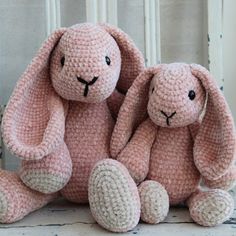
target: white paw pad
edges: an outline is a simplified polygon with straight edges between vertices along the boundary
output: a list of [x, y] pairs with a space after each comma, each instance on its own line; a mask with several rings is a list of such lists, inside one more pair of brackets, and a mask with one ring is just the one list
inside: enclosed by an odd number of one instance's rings
[[20, 177], [24, 184], [30, 188], [35, 190], [39, 192], [47, 194], [54, 193], [62, 189], [69, 180], [69, 179], [66, 175], [66, 177], [58, 175], [52, 174], [40, 170], [38, 171], [33, 171], [21, 172]]
[[139, 186], [139, 190], [141, 205], [141, 219], [145, 222], [152, 224], [156, 224], [164, 220], [168, 213], [169, 209], [169, 198], [167, 192], [163, 186], [157, 182], [155, 181], [145, 181]]
[[229, 219], [233, 211], [234, 207], [234, 201], [230, 194], [224, 190], [214, 189], [215, 190], [210, 190], [206, 192], [202, 192], [196, 195], [192, 200], [189, 206], [190, 214], [194, 221], [199, 224], [205, 226], [213, 226], [218, 225]]
[[91, 211], [95, 219], [100, 225], [109, 230], [115, 232], [125, 232], [135, 227], [138, 223], [140, 216], [140, 202], [136, 185], [133, 180], [130, 176], [126, 168], [120, 163], [114, 160], [108, 159], [101, 161], [96, 165], [92, 171], [89, 182], [89, 200]]

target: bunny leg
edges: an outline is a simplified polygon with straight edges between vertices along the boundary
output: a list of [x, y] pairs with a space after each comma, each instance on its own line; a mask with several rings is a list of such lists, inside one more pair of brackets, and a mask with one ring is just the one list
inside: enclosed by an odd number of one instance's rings
[[142, 182], [138, 188], [140, 197], [141, 205], [141, 219], [145, 222], [152, 224], [156, 224], [164, 220], [168, 213], [169, 209], [169, 197], [166, 190], [165, 189], [161, 184], [155, 181], [147, 180], [149, 181], [146, 181]]
[[218, 189], [229, 190], [233, 188], [235, 186], [236, 182], [236, 166], [233, 166], [226, 174], [219, 178], [215, 180], [211, 180], [203, 179], [204, 182], [207, 187], [214, 189]]
[[207, 226], [215, 226], [220, 224], [226, 221], [232, 215], [234, 207], [234, 201], [231, 195], [227, 192], [223, 190], [217, 189], [214, 189], [203, 192], [201, 191], [191, 194], [193, 195], [188, 199], [187, 203], [189, 207], [190, 214], [193, 220], [200, 225]]
[[71, 176], [72, 168], [72, 164], [69, 152], [66, 145], [63, 144], [54, 152], [40, 160], [28, 161], [22, 161], [22, 167], [20, 173], [20, 177], [24, 184], [30, 188], [45, 194], [53, 193], [58, 191], [62, 189], [66, 185], [69, 180]]
[[108, 159], [104, 159], [106, 160], [99, 161], [93, 169], [90, 176], [89, 183], [89, 188], [88, 190], [90, 207], [94, 218], [100, 225], [108, 230], [115, 232], [125, 232], [134, 228], [138, 224], [140, 217], [140, 201], [137, 187], [133, 180], [129, 174], [127, 169], [120, 163], [114, 160]]
[[31, 212], [42, 207], [51, 201], [53, 201], [58, 195], [57, 193], [48, 195], [37, 192], [29, 188], [23, 184], [19, 177], [16, 173], [2, 170], [0, 170], [0, 180], [1, 178], [0, 185], [0, 223], [12, 223], [18, 221]]

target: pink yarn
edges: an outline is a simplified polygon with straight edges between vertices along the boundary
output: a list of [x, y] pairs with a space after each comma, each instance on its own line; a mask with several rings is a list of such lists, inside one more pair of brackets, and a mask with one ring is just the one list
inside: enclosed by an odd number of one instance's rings
[[[168, 179], [171, 190], [180, 181], [181, 185], [185, 186], [194, 179], [198, 179], [202, 176], [210, 181], [214, 181], [227, 173], [234, 162], [235, 143], [234, 124], [232, 115], [226, 102], [221, 92], [207, 70], [199, 65], [189, 65], [181, 63], [174, 63], [169, 65], [163, 64], [156, 67], [149, 68], [140, 74], [129, 90], [119, 113], [117, 121], [113, 133], [111, 143], [111, 154], [119, 160], [120, 156], [126, 156], [126, 161], [132, 162], [134, 166], [139, 166], [138, 160], [142, 161], [144, 156], [141, 150], [132, 156], [123, 154], [128, 150], [133, 141], [128, 141], [139, 124], [144, 120], [148, 123], [146, 128], [141, 128], [146, 124], [141, 124], [137, 131], [142, 130], [140, 142], [135, 144], [136, 149], [140, 145], [148, 138], [152, 137], [153, 144], [150, 149], [150, 154], [145, 162], [149, 170], [148, 178], [153, 179]], [[208, 97], [205, 114], [201, 123], [198, 122], [204, 108], [206, 93]], [[195, 91], [195, 97], [192, 101], [189, 97], [189, 91]], [[187, 192], [191, 194], [197, 185], [198, 181], [194, 181], [193, 188]], [[178, 174], [173, 176], [173, 180], [169, 180], [173, 171]], [[151, 129], [156, 129], [156, 135], [152, 136]], [[179, 186], [177, 190], [181, 195], [182, 190]], [[139, 135], [135, 133], [134, 138]], [[180, 176], [179, 181], [176, 176]]]
[[[23, 187], [19, 190], [25, 195], [34, 190], [47, 194], [44, 199], [48, 199], [48, 194], [60, 191], [64, 197], [72, 201], [80, 203], [88, 201], [87, 191], [88, 187], [88, 179], [91, 169], [98, 160], [110, 157], [109, 146], [110, 139], [114, 124], [114, 119], [124, 98], [121, 92], [126, 92], [136, 77], [144, 68], [144, 60], [141, 53], [136, 47], [128, 35], [117, 28], [106, 24], [98, 25], [86, 23], [56, 30], [43, 44], [39, 51], [18, 82], [5, 111], [2, 127], [4, 142], [11, 152], [23, 160], [19, 178], [11, 181], [13, 186], [22, 185], [21, 180], [30, 188]], [[26, 211], [22, 211], [12, 218], [6, 213], [0, 216], [0, 222], [12, 222], [23, 217], [36, 207], [30, 208]], [[1, 187], [3, 199], [14, 191], [14, 187], [8, 191]], [[8, 178], [8, 172], [1, 172], [1, 178]], [[26, 208], [24, 204], [19, 201], [16, 208]], [[6, 204], [11, 204], [12, 199], [8, 198]], [[16, 198], [18, 193], [14, 192]]]
[[[111, 155], [126, 166], [136, 183], [148, 180], [156, 181], [164, 187], [168, 194], [170, 204], [175, 205], [187, 200], [192, 218], [201, 225], [210, 226], [220, 224], [230, 217], [233, 207], [233, 198], [225, 191], [230, 189], [236, 184], [236, 170], [234, 166], [235, 154], [235, 141], [234, 122], [229, 108], [223, 95], [208, 71], [200, 65], [179, 63], [163, 64], [150, 68], [145, 69], [137, 78], [129, 89], [119, 112], [112, 136], [111, 143]], [[208, 188], [215, 188], [214, 192], [210, 190], [203, 193], [199, 190], [199, 183], [202, 177]], [[144, 215], [148, 222], [154, 222], [151, 215]], [[157, 199], [152, 198], [151, 206], [155, 201], [159, 204]], [[144, 205], [148, 206], [147, 202], [141, 204], [141, 210]]]

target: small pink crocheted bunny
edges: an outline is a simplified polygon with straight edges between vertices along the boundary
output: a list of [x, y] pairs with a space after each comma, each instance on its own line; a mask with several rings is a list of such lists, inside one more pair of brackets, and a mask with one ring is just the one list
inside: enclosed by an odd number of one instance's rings
[[141, 53], [136, 47], [131, 39], [123, 32], [117, 28], [104, 24], [100, 25], [85, 23], [66, 28], [62, 28], [57, 30], [49, 36], [18, 82], [5, 111], [2, 128], [4, 141], [11, 152], [22, 159], [22, 166], [19, 175], [8, 171], [0, 170], [0, 222], [7, 223], [17, 221], [29, 213], [43, 206], [57, 197], [59, 191], [68, 200], [79, 203], [88, 202], [88, 179], [91, 169], [98, 160], [110, 157], [109, 145], [116, 115], [123, 100], [123, 95], [116, 91], [115, 88], [122, 92], [126, 92], [135, 78], [144, 68], [144, 60]]
[[[179, 63], [163, 64], [147, 69], [138, 76], [129, 90], [119, 112], [118, 118], [113, 133], [111, 143], [111, 155], [120, 162], [113, 160], [100, 161], [94, 168], [91, 175], [89, 185], [89, 199], [92, 212], [97, 222], [108, 230], [120, 232], [130, 230], [138, 223], [140, 216], [143, 221], [154, 224], [161, 222], [166, 216], [169, 210], [169, 204], [174, 205], [187, 202], [192, 219], [199, 224], [206, 226], [213, 226], [221, 223], [228, 219], [234, 208], [234, 200], [227, 191], [234, 186], [236, 178], [236, 169], [234, 165], [235, 143], [234, 124], [233, 119], [227, 104], [221, 92], [207, 70], [200, 65]], [[208, 190], [202, 190], [199, 184], [202, 179]], [[134, 182], [141, 183], [137, 188]], [[202, 118], [201, 123], [197, 122]]]

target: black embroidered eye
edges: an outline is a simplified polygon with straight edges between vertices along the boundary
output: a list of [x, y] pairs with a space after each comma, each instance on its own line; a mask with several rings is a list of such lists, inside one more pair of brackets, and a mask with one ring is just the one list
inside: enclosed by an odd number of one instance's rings
[[109, 57], [107, 55], [105, 58], [107, 65], [110, 65], [111, 63], [111, 61]]
[[188, 96], [190, 100], [194, 100], [196, 95], [194, 91], [192, 90], [190, 90]]
[[154, 91], [154, 87], [153, 87], [151, 92], [153, 93]]
[[61, 66], [64, 66], [65, 61], [65, 57], [63, 56], [60, 61], [61, 62]]

